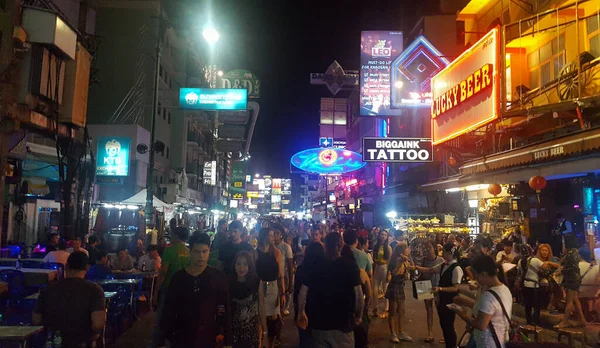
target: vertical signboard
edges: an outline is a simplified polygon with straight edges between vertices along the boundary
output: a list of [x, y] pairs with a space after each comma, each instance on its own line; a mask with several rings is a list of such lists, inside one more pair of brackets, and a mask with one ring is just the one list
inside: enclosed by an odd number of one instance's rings
[[281, 209], [281, 195], [272, 195], [271, 198], [271, 210], [274, 211], [280, 211]]
[[432, 100], [431, 111], [433, 144], [435, 145], [443, 143], [456, 137], [479, 128], [497, 119], [499, 115], [500, 99], [499, 77], [500, 47], [499, 28], [494, 28], [432, 79]]
[[282, 187], [282, 179], [275, 178], [273, 179], [272, 180], [272, 194], [275, 195], [281, 195]]
[[203, 181], [204, 185], [215, 186], [216, 186], [216, 161], [209, 161], [204, 163], [203, 174]]
[[243, 161], [239, 161], [237, 162], [233, 162], [232, 164], [230, 180], [230, 191], [232, 198], [237, 200], [241, 200], [245, 197], [246, 165], [247, 162]]
[[391, 110], [391, 87], [393, 89], [391, 77], [391, 63], [403, 50], [403, 36], [402, 32], [396, 31], [361, 31], [361, 58], [360, 83], [360, 116], [374, 116], [399, 115], [399, 110]]
[[130, 138], [124, 137], [99, 137], [97, 144], [96, 173], [97, 176], [128, 176], [129, 172], [130, 142]]
[[282, 190], [281, 188], [282, 195], [291, 195], [291, 185], [292, 187], [291, 179], [282, 179]]

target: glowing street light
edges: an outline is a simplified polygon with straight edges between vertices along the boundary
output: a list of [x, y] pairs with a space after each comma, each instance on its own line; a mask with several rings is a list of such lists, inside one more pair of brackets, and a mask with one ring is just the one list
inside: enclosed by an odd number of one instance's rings
[[219, 70], [217, 73], [218, 76], [221, 77], [222, 77], [224, 73], [223, 72], [222, 70]]
[[392, 219], [396, 218], [397, 214], [395, 211], [391, 211], [387, 213], [386, 216], [387, 217], [391, 219]]
[[260, 176], [260, 174], [256, 173], [255, 176], [255, 178], [259, 178]]
[[208, 27], [203, 30], [202, 34], [204, 39], [211, 45], [213, 45], [219, 40], [220, 36], [220, 35], [216, 29], [212, 27]]

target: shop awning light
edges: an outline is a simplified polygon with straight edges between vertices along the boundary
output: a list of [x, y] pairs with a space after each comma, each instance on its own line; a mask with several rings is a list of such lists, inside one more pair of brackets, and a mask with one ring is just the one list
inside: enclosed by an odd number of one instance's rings
[[444, 190], [446, 191], [446, 193], [458, 192], [461, 191], [461, 188], [452, 188]]
[[474, 199], [475, 200], [469, 200], [468, 203], [470, 208], [477, 208], [478, 206], [478, 200]]
[[134, 205], [127, 205], [126, 208], [130, 210], [138, 210], [139, 208], [138, 206]]
[[471, 185], [466, 187], [466, 191], [473, 191], [484, 190], [488, 188], [489, 186], [489, 184], [480, 184], [478, 185]]
[[115, 207], [113, 204], [106, 204], [106, 202], [103, 206], [104, 208], [108, 208], [111, 209]]
[[387, 213], [386, 212], [386, 217], [388, 217], [388, 218], [392, 219], [396, 218], [397, 214], [395, 211], [391, 211]]

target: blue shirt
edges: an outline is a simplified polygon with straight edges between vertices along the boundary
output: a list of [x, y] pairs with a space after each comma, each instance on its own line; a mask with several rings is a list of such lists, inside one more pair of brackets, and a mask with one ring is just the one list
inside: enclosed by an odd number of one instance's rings
[[107, 265], [97, 264], [93, 264], [95, 265], [91, 265], [86, 275], [87, 279], [97, 280], [98, 279], [105, 279], [110, 278], [108, 277], [112, 275], [112, 271], [111, 268]]

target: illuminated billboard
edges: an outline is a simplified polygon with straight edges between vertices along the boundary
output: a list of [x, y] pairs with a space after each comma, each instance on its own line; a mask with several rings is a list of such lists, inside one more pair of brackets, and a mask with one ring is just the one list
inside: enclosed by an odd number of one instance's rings
[[233, 89], [199, 88], [180, 88], [179, 104], [181, 108], [185, 109], [204, 110], [246, 110], [247, 108], [248, 91], [245, 89]]
[[203, 174], [203, 181], [204, 185], [215, 186], [216, 186], [216, 168], [217, 166], [216, 161], [209, 161], [204, 163]]
[[363, 137], [363, 161], [368, 162], [433, 162], [433, 147], [431, 139], [423, 138], [383, 138]]
[[499, 117], [500, 98], [499, 71], [500, 48], [499, 29], [495, 28], [487, 34], [432, 79], [432, 100], [431, 111], [433, 144], [437, 145], [486, 125]]
[[299, 152], [292, 156], [291, 160], [291, 164], [302, 171], [319, 174], [341, 174], [351, 172], [362, 168], [367, 164], [363, 162], [362, 155], [352, 151], [333, 148], [313, 148]]
[[403, 36], [402, 32], [394, 31], [361, 31], [361, 57], [360, 82], [360, 116], [374, 116], [399, 115], [401, 110], [392, 110], [391, 103], [391, 64], [400, 54], [403, 50]]
[[281, 209], [281, 196], [279, 195], [272, 195], [271, 198], [271, 210], [276, 211], [280, 211]]
[[291, 179], [282, 179], [282, 195], [291, 195], [291, 190], [292, 184]]
[[419, 36], [416, 40], [407, 47], [391, 64], [391, 105], [392, 109], [411, 107], [430, 107], [432, 102], [431, 93], [431, 79], [448, 65], [449, 61], [423, 36]]
[[282, 187], [282, 179], [277, 178], [273, 178], [272, 181], [272, 187], [271, 185], [272, 191], [272, 195], [281, 195]]
[[130, 138], [124, 137], [100, 137], [97, 142], [96, 173], [97, 176], [128, 176], [129, 172], [130, 142]]

